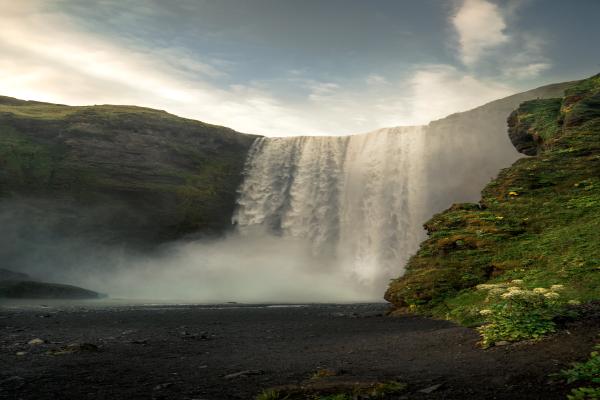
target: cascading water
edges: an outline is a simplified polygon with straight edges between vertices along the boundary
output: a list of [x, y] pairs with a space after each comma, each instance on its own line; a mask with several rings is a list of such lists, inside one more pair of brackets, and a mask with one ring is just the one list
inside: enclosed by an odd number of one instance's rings
[[424, 127], [400, 127], [379, 130], [371, 133], [344, 137], [315, 137], [259, 138], [254, 144], [248, 156], [244, 181], [239, 190], [238, 208], [233, 220], [242, 234], [256, 231], [256, 227], [263, 227], [269, 234], [306, 241], [311, 254], [318, 263], [318, 267], [344, 272], [347, 277], [359, 281], [374, 290], [381, 290], [387, 279], [398, 274], [406, 260], [417, 248], [424, 235], [421, 225], [426, 215], [424, 200]]

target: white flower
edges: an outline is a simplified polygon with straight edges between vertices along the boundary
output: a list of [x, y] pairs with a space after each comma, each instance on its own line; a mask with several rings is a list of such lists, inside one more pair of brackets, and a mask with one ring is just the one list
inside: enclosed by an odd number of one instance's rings
[[523, 297], [530, 293], [529, 292], [525, 290], [519, 289], [513, 289], [515, 290], [510, 290], [503, 294], [502, 295], [501, 297], [506, 298], [519, 297]]
[[545, 297], [549, 299], [556, 299], [560, 297], [560, 295], [558, 293], [554, 292], [547, 292], [549, 293], [545, 293], [544, 296]]
[[581, 303], [580, 301], [576, 300], [569, 300], [568, 303], [570, 305], [577, 306], [575, 305], [580, 305]]
[[539, 287], [538, 288], [534, 288], [533, 291], [534, 293], [543, 294], [547, 293], [549, 290], [550, 289]]
[[480, 310], [479, 313], [480, 315], [485, 316], [493, 314], [493, 311], [489, 309], [482, 309], [484, 310]]
[[476, 286], [477, 291], [478, 290], [488, 290], [495, 289], [501, 287], [501, 285], [497, 284], [480, 284]]
[[510, 282], [511, 285], [519, 285], [523, 284], [523, 280], [519, 279], [515, 279]]
[[549, 288], [553, 291], [559, 291], [564, 289], [564, 285], [558, 284], [557, 285], [553, 285]]

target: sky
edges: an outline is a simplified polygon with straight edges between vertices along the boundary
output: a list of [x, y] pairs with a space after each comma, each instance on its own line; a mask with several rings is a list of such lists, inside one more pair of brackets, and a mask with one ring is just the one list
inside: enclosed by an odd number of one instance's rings
[[600, 0], [591, 0], [223, 0], [0, 0], [0, 95], [73, 105], [130, 104], [161, 109], [178, 115], [228, 127], [244, 132], [270, 136], [354, 134], [391, 126], [423, 124], [455, 112], [467, 110], [490, 101], [545, 84], [583, 78], [600, 72], [600, 53], [596, 50], [600, 35]]

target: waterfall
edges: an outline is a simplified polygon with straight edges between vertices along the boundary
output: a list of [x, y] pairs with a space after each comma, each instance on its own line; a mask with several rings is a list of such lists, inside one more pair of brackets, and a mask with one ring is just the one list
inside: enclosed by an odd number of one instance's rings
[[342, 270], [345, 276], [380, 290], [388, 279], [400, 273], [407, 258], [415, 252], [424, 236], [422, 226], [425, 216], [424, 193], [424, 127], [399, 127], [382, 129], [371, 133], [344, 137], [298, 137], [257, 139], [248, 155], [244, 180], [239, 189], [238, 207], [233, 219], [242, 234], [256, 234], [256, 227], [261, 227], [270, 235], [306, 241], [307, 249], [318, 262], [319, 268]]

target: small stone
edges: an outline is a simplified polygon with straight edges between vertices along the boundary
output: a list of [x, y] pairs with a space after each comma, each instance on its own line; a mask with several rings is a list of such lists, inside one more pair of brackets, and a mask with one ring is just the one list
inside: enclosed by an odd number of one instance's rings
[[495, 343], [495, 346], [505, 346], [511, 344], [507, 341], [500, 341]]
[[27, 354], [27, 352], [21, 351], [15, 353], [17, 354], [15, 355], [19, 356], [23, 356]]
[[160, 384], [156, 386], [155, 386], [153, 390], [158, 391], [158, 390], [162, 390], [170, 387], [174, 385], [173, 383], [169, 382], [167, 383]]
[[30, 340], [28, 343], [29, 345], [34, 346], [44, 344], [47, 342], [45, 340], [38, 338], [37, 338]]
[[419, 392], [427, 394], [429, 394], [439, 389], [442, 385], [443, 384], [436, 384], [421, 390], [419, 390]]
[[228, 379], [243, 378], [252, 375], [260, 375], [264, 373], [263, 371], [259, 370], [246, 370], [242, 371], [230, 374], [224, 376], [224, 379]]

